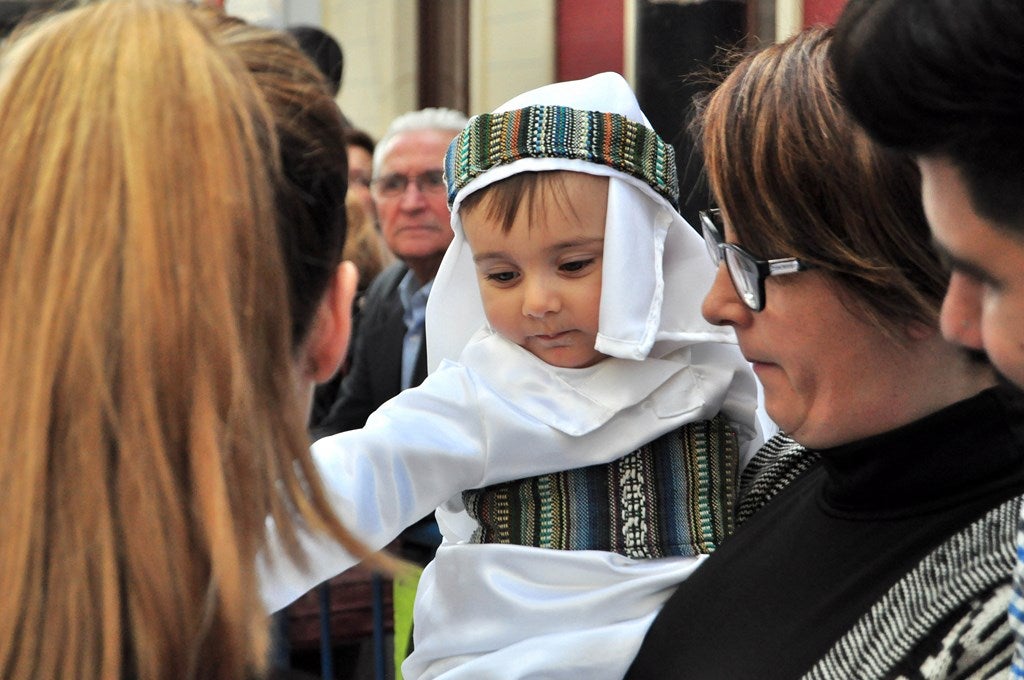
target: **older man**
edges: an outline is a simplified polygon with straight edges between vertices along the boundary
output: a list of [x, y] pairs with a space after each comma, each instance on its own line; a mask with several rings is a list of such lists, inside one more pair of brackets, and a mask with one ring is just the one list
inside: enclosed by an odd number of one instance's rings
[[467, 122], [464, 114], [448, 109], [430, 108], [402, 115], [393, 122], [377, 146], [374, 155], [371, 188], [382, 235], [398, 262], [381, 273], [369, 288], [354, 339], [350, 368], [341, 384], [338, 397], [327, 417], [313, 431], [319, 437], [361, 427], [375, 409], [402, 390], [419, 384], [425, 377], [424, 317], [427, 297], [445, 251], [453, 236], [442, 173], [443, 158], [449, 144]]
[[856, 118], [881, 142], [918, 154], [924, 205], [937, 246], [947, 254], [952, 267], [952, 279], [942, 312], [943, 332], [949, 339], [986, 352], [998, 369], [1013, 382], [1024, 386], [1024, 62], [1024, 3], [1016, 0], [851, 0], [838, 24], [833, 57], [843, 95]]
[[[942, 311], [942, 332], [948, 339], [984, 353], [1007, 379], [1024, 386], [1024, 2], [1012, 0], [851, 0], [838, 24], [833, 58], [842, 92], [852, 111], [869, 132], [885, 143], [917, 154], [922, 180], [922, 197], [936, 246], [947, 256], [953, 271]], [[1009, 614], [1017, 639], [1011, 677], [1024, 676], [1024, 535], [1019, 529], [1013, 600]]]

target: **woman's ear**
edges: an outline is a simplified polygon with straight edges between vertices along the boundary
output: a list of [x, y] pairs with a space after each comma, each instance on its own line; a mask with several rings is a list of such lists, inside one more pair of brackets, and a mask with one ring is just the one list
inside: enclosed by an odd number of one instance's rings
[[352, 307], [358, 281], [358, 273], [352, 262], [344, 261], [338, 267], [333, 275], [318, 309], [306, 346], [306, 356], [303, 363], [306, 367], [306, 377], [317, 383], [325, 382], [332, 377], [345, 357], [350, 340]]

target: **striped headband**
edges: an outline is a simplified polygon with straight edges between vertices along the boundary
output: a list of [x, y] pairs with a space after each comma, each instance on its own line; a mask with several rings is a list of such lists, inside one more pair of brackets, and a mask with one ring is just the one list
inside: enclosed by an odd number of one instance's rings
[[575, 159], [608, 166], [645, 182], [674, 206], [678, 207], [678, 183], [674, 149], [648, 127], [616, 113], [580, 110], [562, 106], [545, 106], [537, 105], [505, 112], [475, 115], [449, 146], [445, 160], [445, 175], [448, 186], [448, 205], [452, 206], [458, 192], [474, 179], [492, 168], [526, 158], [556, 158]]

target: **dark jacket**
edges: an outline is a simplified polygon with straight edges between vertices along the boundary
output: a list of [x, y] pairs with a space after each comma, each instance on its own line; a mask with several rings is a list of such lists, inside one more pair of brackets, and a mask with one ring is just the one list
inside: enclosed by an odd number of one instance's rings
[[[403, 339], [406, 331], [398, 286], [408, 271], [408, 267], [400, 262], [392, 265], [377, 276], [367, 291], [359, 321], [353, 337], [350, 366], [340, 385], [337, 397], [328, 414], [312, 428], [313, 439], [362, 427], [371, 413], [401, 390], [401, 363]], [[426, 376], [426, 352], [425, 344], [420, 347], [419, 357], [413, 374], [412, 385], [417, 386]]]

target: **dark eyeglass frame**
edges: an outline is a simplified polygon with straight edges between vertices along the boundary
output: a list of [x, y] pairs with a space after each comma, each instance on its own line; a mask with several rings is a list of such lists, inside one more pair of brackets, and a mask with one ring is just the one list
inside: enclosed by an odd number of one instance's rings
[[[751, 311], [760, 312], [765, 308], [765, 279], [771, 276], [785, 275], [813, 269], [814, 265], [808, 264], [794, 257], [781, 258], [765, 260], [758, 258], [738, 244], [726, 243], [722, 231], [718, 225], [722, 223], [720, 209], [710, 209], [706, 211], [699, 211], [702, 235], [713, 263], [717, 268], [724, 259], [734, 288], [738, 296]], [[748, 276], [748, 272], [757, 272], [756, 284]]]
[[446, 194], [447, 187], [445, 182], [443, 169], [438, 168], [426, 171], [417, 175], [406, 175], [399, 173], [392, 173], [373, 179], [370, 183], [371, 189], [379, 196], [391, 198], [403, 195], [407, 190], [410, 183], [414, 184], [419, 192], [426, 194]]

